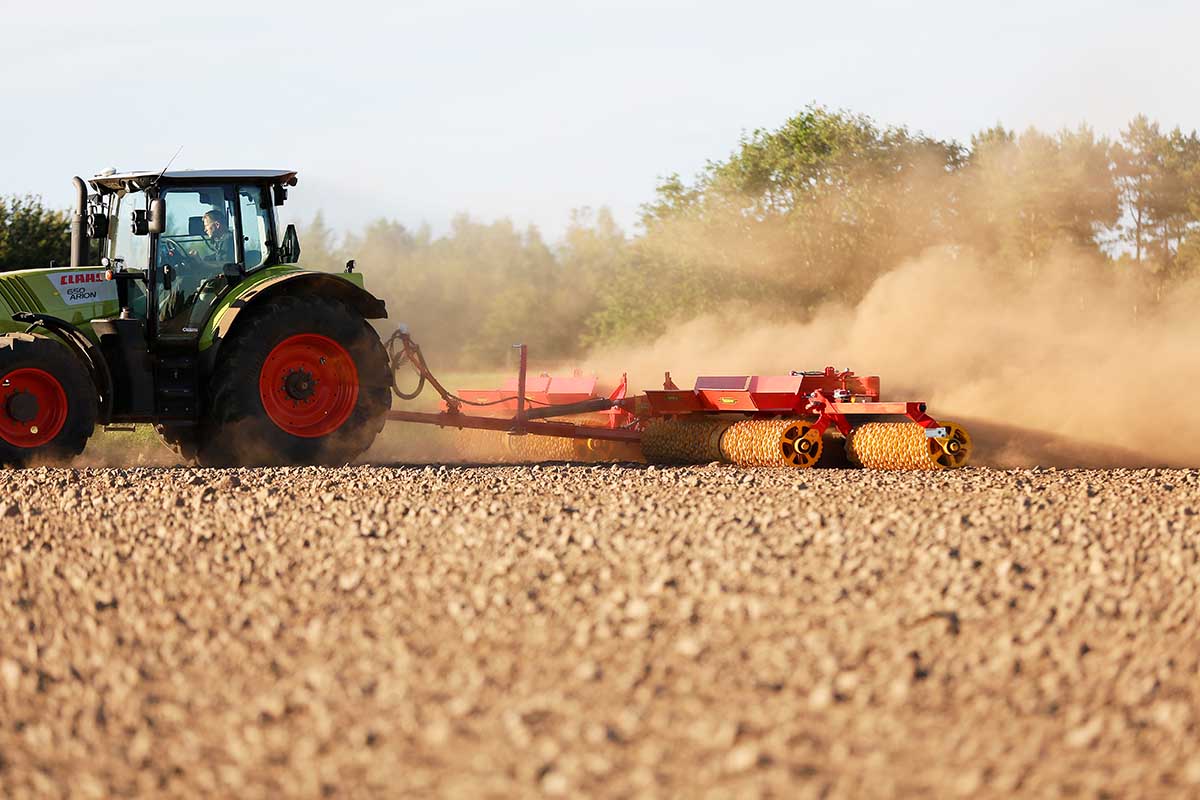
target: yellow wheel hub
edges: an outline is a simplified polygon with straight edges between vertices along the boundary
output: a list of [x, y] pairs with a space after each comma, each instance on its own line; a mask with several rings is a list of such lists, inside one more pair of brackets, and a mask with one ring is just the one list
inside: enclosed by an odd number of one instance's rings
[[823, 447], [822, 435], [813, 427], [806, 423], [795, 423], [783, 431], [780, 442], [784, 460], [794, 467], [801, 468], [809, 468], [815, 466], [821, 458]]
[[965, 464], [970, 457], [973, 447], [971, 437], [965, 429], [955, 423], [947, 422], [941, 422], [940, 427], [945, 427], [947, 434], [945, 438], [930, 439], [931, 452], [935, 461], [943, 468], [956, 468]]

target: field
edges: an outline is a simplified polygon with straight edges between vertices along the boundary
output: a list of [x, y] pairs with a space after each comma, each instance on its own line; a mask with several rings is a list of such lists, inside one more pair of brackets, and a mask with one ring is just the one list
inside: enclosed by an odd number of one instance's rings
[[966, 470], [936, 474], [546, 465], [527, 466], [424, 466], [218, 470], [167, 467], [5, 471], [0, 531], [0, 796], [460, 796], [962, 796], [1023, 794], [1194, 795], [1200, 791], [1200, 624], [1197, 611], [1200, 472], [1180, 470]]

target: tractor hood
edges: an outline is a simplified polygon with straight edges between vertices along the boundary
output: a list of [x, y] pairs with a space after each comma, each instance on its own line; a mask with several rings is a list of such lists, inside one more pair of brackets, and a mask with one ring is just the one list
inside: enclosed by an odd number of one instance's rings
[[73, 268], [54, 268], [22, 270], [0, 274], [0, 315], [4, 319], [3, 329], [8, 330], [23, 329], [24, 325], [12, 322], [8, 319], [14, 313], [21, 311], [49, 314], [71, 323], [90, 335], [89, 321], [98, 318], [114, 316], [119, 312], [115, 282], [107, 279], [104, 267], [89, 267]]

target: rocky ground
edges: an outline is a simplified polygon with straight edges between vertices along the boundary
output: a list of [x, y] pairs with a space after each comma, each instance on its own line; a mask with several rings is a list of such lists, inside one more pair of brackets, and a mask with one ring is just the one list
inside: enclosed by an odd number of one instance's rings
[[165, 468], [8, 471], [0, 508], [0, 796], [569, 796], [977, 796], [981, 795], [1194, 796], [1200, 792], [1200, 473], [1192, 471], [1006, 471], [975, 469], [935, 474], [545, 465], [537, 466], [212, 470]]

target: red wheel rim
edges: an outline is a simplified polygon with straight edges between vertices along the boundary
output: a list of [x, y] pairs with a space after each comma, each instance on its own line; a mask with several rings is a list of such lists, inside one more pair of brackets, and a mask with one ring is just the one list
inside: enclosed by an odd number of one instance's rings
[[293, 335], [276, 345], [268, 355], [260, 372], [259, 389], [264, 410], [275, 425], [289, 434], [305, 438], [314, 438], [330, 434], [342, 426], [350, 416], [357, 402], [359, 388], [357, 370], [351, 355], [338, 343], [324, 336], [309, 333]]
[[68, 405], [66, 393], [59, 380], [46, 371], [35, 368], [18, 368], [0, 378], [0, 438], [11, 445], [24, 448], [33, 448], [45, 445], [54, 439], [64, 427], [68, 413]]

